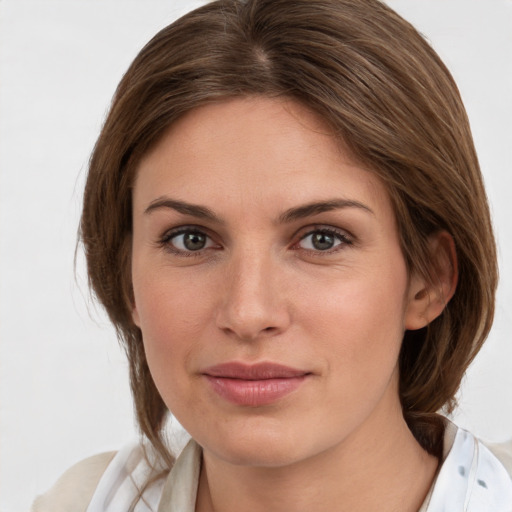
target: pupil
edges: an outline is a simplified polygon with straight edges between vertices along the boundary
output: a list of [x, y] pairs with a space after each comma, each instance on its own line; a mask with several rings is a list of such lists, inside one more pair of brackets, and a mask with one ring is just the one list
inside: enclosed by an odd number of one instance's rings
[[323, 233], [317, 233], [313, 235], [312, 243], [314, 247], [319, 250], [327, 250], [333, 247], [334, 243], [334, 237], [331, 235]]
[[184, 244], [187, 249], [192, 251], [196, 251], [201, 249], [205, 247], [206, 241], [206, 237], [199, 233], [187, 233], [184, 237]]

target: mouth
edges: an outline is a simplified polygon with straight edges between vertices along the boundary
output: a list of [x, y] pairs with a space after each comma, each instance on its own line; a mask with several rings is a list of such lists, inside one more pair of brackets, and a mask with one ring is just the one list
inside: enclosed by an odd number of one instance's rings
[[272, 363], [262, 363], [250, 365], [235, 362], [231, 362], [210, 367], [201, 372], [215, 393], [222, 398], [236, 405], [254, 407], [272, 404], [299, 388], [307, 378], [311, 376], [311, 372]]

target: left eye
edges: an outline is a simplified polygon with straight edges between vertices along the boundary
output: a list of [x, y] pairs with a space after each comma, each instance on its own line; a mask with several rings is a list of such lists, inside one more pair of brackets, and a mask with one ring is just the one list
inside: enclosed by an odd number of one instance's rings
[[298, 245], [303, 249], [315, 251], [328, 251], [344, 243], [349, 243], [348, 239], [345, 235], [329, 230], [315, 230], [305, 235], [300, 241]]

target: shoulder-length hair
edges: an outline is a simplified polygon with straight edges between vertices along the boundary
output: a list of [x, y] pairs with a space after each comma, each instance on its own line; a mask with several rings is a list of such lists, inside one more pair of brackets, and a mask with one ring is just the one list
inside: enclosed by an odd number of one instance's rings
[[334, 134], [359, 161], [382, 179], [394, 205], [403, 253], [410, 271], [433, 280], [428, 241], [431, 234], [445, 229], [455, 240], [459, 277], [457, 290], [441, 315], [426, 328], [405, 333], [400, 356], [400, 397], [406, 422], [422, 446], [431, 453], [439, 454], [442, 441], [442, 423], [436, 413], [441, 407], [451, 411], [464, 372], [484, 342], [492, 322], [497, 275], [496, 252], [487, 201], [466, 113], [453, 78], [434, 50], [410, 24], [378, 0], [217, 0], [189, 13], [158, 33], [138, 54], [121, 81], [91, 158], [80, 229], [87, 260], [90, 284], [116, 328], [129, 358], [131, 385], [139, 427], [164, 457], [168, 457], [160, 434], [168, 411], [153, 382], [145, 357], [141, 331], [132, 323], [132, 295], [130, 260], [132, 223], [132, 185], [140, 158], [155, 144], [170, 125], [191, 109], [227, 98], [256, 95], [291, 98], [311, 108], [331, 126]]

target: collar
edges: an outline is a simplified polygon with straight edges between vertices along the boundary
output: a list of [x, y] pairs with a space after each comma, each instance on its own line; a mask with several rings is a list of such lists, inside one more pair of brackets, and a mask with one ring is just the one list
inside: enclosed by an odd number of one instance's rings
[[[512, 481], [504, 466], [500, 462], [481, 441], [477, 440], [472, 434], [448, 422], [445, 434], [445, 457], [438, 474], [425, 503], [420, 511], [431, 512], [512, 512]], [[455, 432], [453, 443], [448, 442]]]

